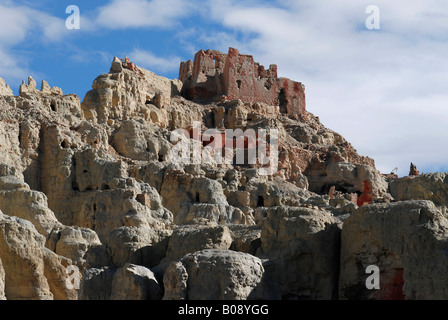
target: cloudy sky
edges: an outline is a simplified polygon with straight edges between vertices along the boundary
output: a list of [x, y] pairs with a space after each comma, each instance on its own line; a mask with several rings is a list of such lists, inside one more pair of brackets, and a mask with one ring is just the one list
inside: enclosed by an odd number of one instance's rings
[[[23, 1], [0, 0], [0, 74], [17, 94], [20, 83], [31, 75], [39, 82], [46, 79], [52, 86], [60, 86], [65, 93], [74, 93], [83, 98], [96, 76], [108, 72], [113, 57], [127, 55], [138, 65], [168, 78], [177, 78], [180, 61], [191, 59], [199, 49], [215, 49], [226, 53], [229, 47], [235, 47], [245, 54], [250, 54], [263, 65], [277, 64], [279, 75], [304, 83], [306, 88], [308, 111], [319, 117], [323, 124], [342, 135], [362, 154], [374, 159], [379, 170], [387, 174], [398, 166], [400, 176], [408, 175], [410, 163], [415, 163], [421, 172], [448, 171], [448, 1], [442, 0], [368, 0], [289, 0], [267, 1], [241, 0], [151, 0], [66, 1], [61, 0]], [[80, 12], [80, 29], [67, 29], [66, 22], [73, 12], [65, 13], [68, 5], [76, 5]], [[365, 10], [372, 4], [377, 10]]]

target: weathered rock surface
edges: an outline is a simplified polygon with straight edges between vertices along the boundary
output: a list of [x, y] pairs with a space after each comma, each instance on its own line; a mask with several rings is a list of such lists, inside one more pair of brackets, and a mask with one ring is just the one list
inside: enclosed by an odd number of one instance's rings
[[227, 226], [199, 225], [184, 225], [186, 226], [181, 226], [175, 229], [169, 239], [167, 251], [167, 259], [174, 260], [180, 259], [187, 254], [206, 249], [220, 249], [224, 250], [229, 249], [232, 243], [232, 239], [230, 231]]
[[61, 224], [56, 218], [53, 212], [48, 207], [46, 195], [41, 192], [30, 190], [27, 184], [12, 176], [0, 177], [0, 209], [6, 214], [10, 216], [14, 216], [31, 221], [39, 233], [46, 236], [55, 228], [61, 226]]
[[429, 173], [418, 176], [411, 176], [394, 179], [390, 182], [390, 192], [394, 199], [399, 201], [410, 200], [432, 200], [436, 205], [443, 206], [448, 206], [448, 173], [438, 173]]
[[268, 258], [270, 262], [270, 274], [273, 285], [272, 290], [276, 297], [282, 299], [333, 299], [337, 297], [340, 227], [337, 220], [327, 211], [305, 208], [283, 207], [275, 207], [267, 209], [266, 216], [262, 223], [261, 240], [261, 251], [260, 256]]
[[259, 299], [263, 297], [263, 280], [264, 268], [261, 260], [249, 254], [227, 250], [207, 249], [184, 256], [180, 261], [170, 263], [163, 280], [165, 288], [164, 300], [181, 300], [185, 299], [198, 300], [228, 300]]
[[168, 238], [171, 233], [169, 230], [155, 230], [152, 228], [138, 227], [134, 227], [120, 227], [112, 231], [108, 243], [108, 247], [112, 260], [113, 266], [120, 267], [124, 265], [128, 262], [153, 267], [160, 263], [166, 255]]
[[151, 270], [142, 266], [130, 264], [126, 264], [115, 272], [111, 286], [111, 293], [110, 300], [159, 300], [163, 297], [162, 289]]
[[76, 299], [77, 295], [76, 290], [70, 289], [65, 286], [67, 275], [65, 268], [69, 263], [68, 259], [59, 256], [45, 248], [45, 237], [38, 233], [31, 222], [15, 217], [10, 217], [0, 212], [0, 254], [2, 265], [2, 274], [5, 299], [18, 300], [41, 299]]
[[[111, 69], [111, 73], [105, 74], [96, 78], [92, 86], [93, 90], [88, 92], [82, 104], [82, 108], [85, 114], [86, 120], [93, 120], [101, 123], [109, 121], [111, 124], [116, 120], [125, 120], [137, 115], [149, 121], [158, 115], [160, 109], [165, 109], [170, 103], [171, 97], [179, 93], [181, 83], [177, 80], [170, 80], [166, 78], [158, 76], [150, 71], [137, 67], [138, 71], [133, 71], [117, 66], [117, 62], [114, 58]], [[165, 126], [169, 123], [161, 121], [159, 124]], [[151, 113], [156, 113], [152, 117]]]
[[6, 300], [5, 289], [5, 272], [0, 258], [0, 300]]
[[91, 268], [87, 269], [84, 273], [80, 284], [79, 297], [80, 300], [108, 300], [111, 294], [111, 287], [112, 283], [116, 270], [115, 268], [105, 267], [100, 268]]
[[13, 95], [13, 91], [11, 89], [8, 84], [5, 83], [4, 79], [0, 78], [0, 95], [12, 96]]
[[[342, 299], [446, 299], [448, 295], [446, 286], [448, 258], [446, 254], [448, 235], [448, 221], [444, 212], [429, 201], [405, 201], [389, 204], [372, 204], [360, 208], [345, 221], [342, 231], [339, 290]], [[365, 283], [367, 276], [366, 269], [370, 264], [378, 267], [380, 271], [380, 290], [367, 290]]]
[[[109, 73], [98, 76], [83, 100], [43, 81], [40, 90], [32, 77], [21, 85], [17, 97], [0, 78], [0, 211], [0, 299], [331, 299], [446, 298], [444, 286], [446, 279], [445, 260], [447, 188], [446, 174], [436, 173], [400, 178], [382, 175], [376, 168], [373, 160], [360, 154], [339, 134], [327, 128], [305, 108], [304, 88], [301, 83], [278, 77], [275, 64], [266, 69], [232, 48], [227, 55], [214, 51], [200, 51], [195, 60], [181, 64], [179, 79], [170, 80], [114, 57]], [[366, 264], [379, 264], [382, 290], [367, 290], [363, 283]], [[268, 175], [261, 155], [257, 162], [249, 163], [249, 154], [264, 145], [274, 170]], [[206, 156], [220, 155], [229, 156], [228, 162], [205, 162]], [[225, 129], [231, 133], [242, 132], [242, 139], [222, 135]], [[205, 139], [208, 128], [218, 135], [209, 140]], [[218, 141], [229, 144], [219, 149]], [[263, 141], [263, 129], [269, 137]], [[184, 142], [190, 149], [181, 150]]]

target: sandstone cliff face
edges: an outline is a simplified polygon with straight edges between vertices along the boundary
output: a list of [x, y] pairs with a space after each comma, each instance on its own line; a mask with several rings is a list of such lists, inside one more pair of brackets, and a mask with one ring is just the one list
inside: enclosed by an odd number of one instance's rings
[[[448, 261], [447, 252], [448, 222], [445, 213], [429, 201], [417, 201], [404, 201], [391, 204], [373, 204], [360, 208], [349, 218], [345, 222], [342, 230], [341, 257], [340, 294], [341, 298], [356, 299], [440, 299], [447, 296], [446, 281], [448, 275], [446, 267]], [[380, 270], [380, 289], [373, 291], [366, 290], [365, 281], [367, 277], [366, 268], [370, 265], [376, 265]]]
[[[96, 78], [90, 91], [81, 99], [43, 81], [40, 91], [31, 77], [22, 85], [18, 96], [14, 96], [7, 85], [0, 81], [0, 241], [0, 299], [277, 299], [446, 298], [444, 245], [447, 234], [445, 214], [445, 175], [439, 174], [388, 180], [376, 170], [372, 159], [362, 156], [339, 134], [328, 129], [301, 105], [300, 110], [280, 108], [280, 101], [247, 98], [251, 91], [229, 91], [226, 99], [196, 102], [187, 99], [195, 80], [189, 77], [188, 65], [181, 66], [180, 80], [170, 80], [136, 66], [127, 68], [115, 57], [109, 72]], [[245, 131], [278, 130], [278, 156], [273, 174], [263, 174], [260, 163], [206, 163], [202, 161], [179, 162], [180, 154], [172, 153], [184, 141], [215, 154], [220, 150], [206, 147], [212, 141], [198, 141], [193, 134], [198, 127], [203, 132], [207, 129], [228, 129]], [[365, 266], [375, 264], [381, 269], [382, 289], [375, 291], [364, 289]], [[245, 161], [253, 144], [260, 148], [262, 139], [257, 135], [254, 140], [242, 140]], [[273, 65], [269, 70], [257, 69], [266, 79], [277, 78]], [[179, 128], [185, 139], [174, 141], [172, 132]], [[227, 72], [226, 81], [251, 80], [231, 78], [232, 72]], [[253, 61], [245, 56], [234, 61], [231, 68], [236, 68], [239, 59]], [[417, 198], [425, 201], [403, 201]]]

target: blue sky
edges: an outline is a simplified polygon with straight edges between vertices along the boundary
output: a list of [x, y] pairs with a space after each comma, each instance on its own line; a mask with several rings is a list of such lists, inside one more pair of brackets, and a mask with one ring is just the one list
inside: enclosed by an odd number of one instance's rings
[[[307, 109], [319, 118], [323, 124], [341, 134], [363, 155], [373, 158], [379, 171], [390, 172], [394, 167], [399, 167], [399, 175], [408, 175], [410, 162], [416, 163], [420, 171], [427, 172], [448, 170], [448, 73], [448, 2], [440, 0], [387, 1], [339, 0], [288, 0], [266, 1], [242, 0], [139, 0], [77, 1], [46, 0], [40, 1], [18, 1], [0, 0], [0, 74], [16, 93], [21, 82], [31, 75], [39, 82], [46, 79], [52, 86], [61, 87], [65, 93], [75, 93], [82, 99], [98, 75], [108, 72], [113, 57], [127, 55], [140, 66], [169, 78], [177, 78], [180, 61], [191, 59], [199, 49], [215, 49], [226, 53], [229, 47], [235, 47], [245, 54], [252, 54], [257, 61], [266, 66], [277, 63], [279, 75], [304, 83], [306, 87]], [[80, 8], [81, 25], [79, 30], [67, 30], [64, 23], [69, 16], [65, 11], [70, 4]], [[380, 30], [369, 30], [364, 23], [369, 16], [366, 6], [374, 4], [379, 10]]]

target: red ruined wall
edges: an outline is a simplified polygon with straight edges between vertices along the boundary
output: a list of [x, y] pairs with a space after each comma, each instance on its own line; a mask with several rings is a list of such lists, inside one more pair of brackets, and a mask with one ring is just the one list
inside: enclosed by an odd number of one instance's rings
[[241, 55], [237, 49], [229, 48], [228, 55], [214, 50], [200, 51], [195, 55], [194, 62], [189, 61], [180, 63], [179, 79], [183, 82], [182, 94], [187, 98], [192, 100], [207, 101], [225, 98], [225, 100], [240, 99], [247, 102], [260, 102], [279, 107], [280, 112], [295, 118], [305, 114], [305, 89], [303, 84], [284, 78], [277, 78], [277, 66], [273, 64], [267, 69], [255, 61], [251, 55]]
[[371, 184], [370, 181], [366, 180], [364, 182], [364, 188], [363, 192], [360, 197], [358, 197], [357, 201], [357, 205], [360, 206], [371, 203], [373, 200], [373, 189]]

